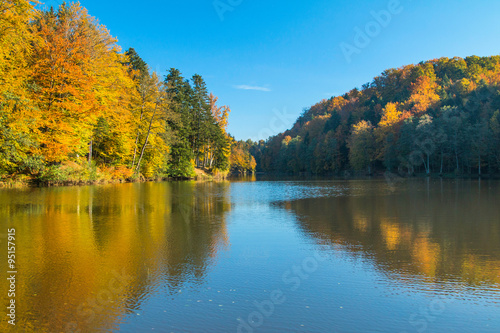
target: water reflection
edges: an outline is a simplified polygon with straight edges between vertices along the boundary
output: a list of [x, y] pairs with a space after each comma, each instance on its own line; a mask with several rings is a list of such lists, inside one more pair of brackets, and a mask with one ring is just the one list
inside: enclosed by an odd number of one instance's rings
[[[341, 331], [399, 331], [412, 325], [408, 318], [437, 295], [446, 294], [461, 299], [443, 315], [443, 323], [434, 323], [436, 331], [446, 331], [447, 326], [469, 332], [479, 327], [481, 318], [488, 318], [483, 331], [500, 327], [497, 314], [500, 289], [500, 187], [498, 182], [446, 181], [412, 181], [389, 184], [384, 181], [307, 181], [260, 182], [250, 178], [244, 182], [222, 183], [196, 183], [192, 182], [131, 184], [88, 187], [0, 190], [0, 234], [12, 226], [16, 227], [18, 275], [16, 295], [18, 316], [17, 331], [36, 332], [134, 332], [154, 329], [169, 332], [234, 331], [239, 324], [236, 318], [256, 312], [255, 302], [269, 298], [269, 291], [279, 287], [286, 292], [287, 302], [276, 308], [276, 315], [267, 318], [261, 332], [328, 332], [335, 328]], [[319, 250], [327, 251], [327, 260], [293, 293], [282, 279], [283, 273]], [[1, 284], [0, 297], [7, 303], [7, 284]], [[0, 260], [0, 270], [7, 271], [6, 260]], [[0, 331], [8, 331], [6, 321], [1, 321]], [[6, 239], [0, 239], [3, 248]]]
[[[229, 247], [224, 213], [230, 210], [228, 183], [203, 183], [185, 182], [112, 185], [96, 187], [27, 189], [0, 191], [0, 227], [3, 232], [11, 227], [16, 227], [17, 241], [17, 261], [19, 270], [16, 293], [18, 318], [17, 331], [38, 332], [87, 332], [116, 329], [123, 317], [137, 309], [150, 293], [160, 288], [173, 293], [185, 283], [191, 286], [201, 282], [218, 253]], [[4, 303], [8, 302], [6, 284], [1, 284], [1, 293]], [[7, 271], [6, 260], [1, 260], [0, 268], [3, 272]], [[6, 322], [2, 320], [0, 331], [7, 331]]]
[[395, 188], [389, 188], [378, 182], [350, 182], [337, 184], [345, 188], [342, 196], [303, 199], [280, 203], [298, 217], [299, 227], [314, 240], [322, 244], [342, 246], [353, 254], [372, 259], [380, 270], [403, 279], [416, 276], [424, 279], [428, 282], [461, 282], [470, 285], [495, 285], [500, 288], [500, 208], [498, 200], [500, 194], [498, 183], [467, 181], [445, 182], [437, 180], [403, 182]]

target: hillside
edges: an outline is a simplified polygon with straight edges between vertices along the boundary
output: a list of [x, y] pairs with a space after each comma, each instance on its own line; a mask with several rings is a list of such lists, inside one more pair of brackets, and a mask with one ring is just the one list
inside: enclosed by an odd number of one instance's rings
[[385, 71], [360, 89], [354, 89], [343, 95], [324, 100], [305, 110], [292, 128], [263, 142], [254, 144], [251, 151], [257, 161], [260, 170], [270, 172], [333, 174], [353, 171], [359, 174], [370, 174], [376, 171], [387, 171], [412, 174], [417, 173], [455, 173], [459, 174], [486, 173], [498, 173], [500, 169], [500, 56], [484, 57], [471, 56], [466, 58], [441, 58]]

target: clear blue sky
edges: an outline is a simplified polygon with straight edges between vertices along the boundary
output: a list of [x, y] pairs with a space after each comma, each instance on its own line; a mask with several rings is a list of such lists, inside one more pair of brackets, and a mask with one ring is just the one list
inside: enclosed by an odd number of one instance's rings
[[[122, 49], [133, 47], [152, 69], [164, 76], [170, 67], [179, 68], [186, 78], [198, 73], [205, 77], [209, 90], [219, 97], [220, 103], [231, 106], [229, 131], [238, 139], [261, 139], [289, 128], [304, 109], [323, 99], [342, 94], [369, 81], [384, 70], [435, 58], [472, 55], [485, 56], [500, 54], [500, 0], [444, 0], [440, 1], [424, 0], [395, 0], [305, 0], [301, 1], [279, 0], [212, 0], [120, 1], [82, 0], [81, 4], [116, 36]], [[348, 63], [340, 44], [355, 46], [356, 27], [363, 30], [368, 26], [372, 34], [368, 45], [360, 45]], [[372, 12], [391, 9], [396, 13], [377, 27]], [[60, 4], [60, 0], [46, 0], [46, 4]], [[214, 3], [219, 4], [219, 12], [215, 9]]]

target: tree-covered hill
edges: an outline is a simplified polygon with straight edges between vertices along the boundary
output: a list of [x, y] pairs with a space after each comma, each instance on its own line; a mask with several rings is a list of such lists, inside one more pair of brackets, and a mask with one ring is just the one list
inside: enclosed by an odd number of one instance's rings
[[343, 95], [324, 100], [304, 111], [291, 129], [268, 139], [266, 143], [255, 144], [251, 150], [261, 170], [292, 173], [305, 172], [320, 174], [336, 174], [352, 170], [361, 173], [371, 173], [375, 170], [405, 173], [458, 173], [463, 174], [480, 173], [499, 173], [500, 166], [500, 56], [484, 57], [471, 56], [466, 58], [441, 58], [385, 71], [360, 89], [354, 89]]

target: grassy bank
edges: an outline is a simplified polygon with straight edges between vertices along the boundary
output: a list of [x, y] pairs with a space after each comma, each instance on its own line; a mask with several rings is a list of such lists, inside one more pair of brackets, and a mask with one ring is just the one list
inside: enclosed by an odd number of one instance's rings
[[224, 180], [227, 176], [227, 172], [213, 172], [203, 169], [195, 169], [195, 176], [190, 178], [182, 178], [162, 177], [148, 178], [141, 175], [134, 174], [133, 170], [124, 166], [97, 166], [94, 164], [89, 164], [84, 161], [77, 163], [69, 161], [56, 165], [48, 166], [31, 175], [20, 174], [6, 175], [0, 179], [0, 187], [40, 187], [63, 186], [76, 186], [117, 183], [136, 182], [176, 180], [216, 181]]
[[56, 165], [46, 166], [30, 175], [20, 174], [16, 174], [5, 176], [0, 179], [0, 186], [5, 187], [38, 186], [57, 186], [80, 185], [114, 183], [134, 181], [132, 170], [123, 166], [111, 167], [101, 166], [99, 167], [94, 164], [89, 164], [82, 161], [79, 163], [69, 161]]

